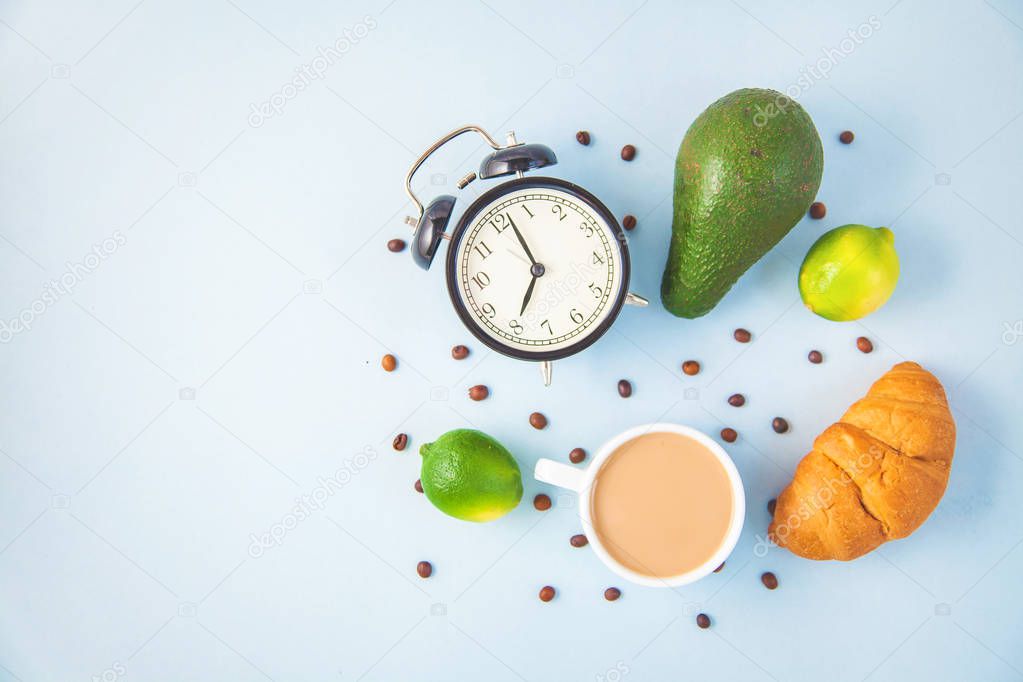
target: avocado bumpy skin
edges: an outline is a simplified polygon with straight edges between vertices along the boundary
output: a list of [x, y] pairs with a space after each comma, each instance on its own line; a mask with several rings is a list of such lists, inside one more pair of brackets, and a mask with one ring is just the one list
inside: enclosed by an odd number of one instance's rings
[[731, 93], [710, 105], [691, 125], [680, 146], [676, 159], [672, 235], [660, 293], [665, 308], [678, 317], [695, 318], [708, 313], [726, 294], [742, 274], [783, 238], [807, 211], [819, 188], [823, 169], [823, 148], [813, 121], [797, 102], [778, 92], [766, 89], [743, 89]]

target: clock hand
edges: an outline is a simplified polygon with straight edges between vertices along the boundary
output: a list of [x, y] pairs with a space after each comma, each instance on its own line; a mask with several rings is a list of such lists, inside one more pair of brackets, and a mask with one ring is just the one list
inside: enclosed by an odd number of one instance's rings
[[510, 248], [505, 248], [506, 252], [513, 256], [515, 258], [528, 266], [532, 265], [522, 255], [519, 250], [513, 250]]
[[533, 264], [537, 263], [517, 226], [509, 214], [505, 213], [516, 236], [532, 265]]
[[522, 304], [520, 312], [520, 316], [523, 314], [531, 298], [536, 282], [538, 278], [535, 276], [533, 276], [529, 285], [526, 291]]

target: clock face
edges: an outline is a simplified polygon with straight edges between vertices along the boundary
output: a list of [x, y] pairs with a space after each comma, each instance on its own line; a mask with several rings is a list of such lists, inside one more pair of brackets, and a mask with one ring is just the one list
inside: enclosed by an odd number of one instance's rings
[[628, 276], [627, 252], [617, 226], [612, 228], [607, 210], [594, 199], [592, 203], [549, 180], [501, 193], [470, 216], [449, 259], [449, 286], [463, 308], [462, 317], [491, 346], [514, 355], [544, 359], [567, 355], [589, 344], [606, 329], [620, 309]]

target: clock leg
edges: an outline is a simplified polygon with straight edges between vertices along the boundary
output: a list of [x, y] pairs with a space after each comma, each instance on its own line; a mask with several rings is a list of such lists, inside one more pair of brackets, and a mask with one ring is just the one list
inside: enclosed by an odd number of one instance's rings
[[550, 386], [552, 382], [552, 363], [549, 361], [541, 361], [541, 372], [545, 386]]
[[649, 303], [649, 301], [643, 297], [635, 293], [629, 292], [625, 299], [625, 304], [640, 307], [646, 307]]

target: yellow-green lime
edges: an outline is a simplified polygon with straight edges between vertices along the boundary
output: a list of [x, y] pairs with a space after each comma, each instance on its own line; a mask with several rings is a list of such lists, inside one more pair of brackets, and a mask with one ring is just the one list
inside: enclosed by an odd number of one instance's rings
[[509, 451], [492, 437], [479, 431], [467, 429], [455, 429], [444, 434], [435, 441], [421, 446], [422, 465], [420, 478], [425, 495], [435, 507], [446, 514], [462, 520], [481, 522], [497, 519], [514, 509], [522, 498], [523, 488], [519, 466]]
[[836, 228], [822, 235], [811, 247], [800, 268], [798, 284], [803, 303], [815, 314], [833, 321], [847, 321], [859, 319], [880, 308], [889, 298], [895, 289], [899, 276], [899, 260], [894, 245], [894, 235], [888, 228], [851, 224]]

